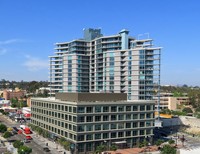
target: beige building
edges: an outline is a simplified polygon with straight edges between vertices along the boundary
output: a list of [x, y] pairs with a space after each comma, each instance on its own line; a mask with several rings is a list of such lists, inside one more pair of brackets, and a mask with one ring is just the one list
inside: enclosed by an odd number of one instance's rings
[[13, 91], [9, 91], [5, 90], [3, 92], [3, 98], [6, 100], [10, 100], [11, 98], [15, 98], [20, 99], [24, 97], [26, 93], [27, 92], [23, 90], [19, 90], [17, 89]]
[[[173, 94], [171, 93], [161, 93], [160, 96], [160, 109], [166, 109], [175, 110], [179, 108], [177, 107], [183, 105], [187, 105], [191, 104], [189, 102], [189, 97], [186, 96], [182, 97], [173, 97]], [[157, 110], [158, 101], [157, 97], [156, 99], [155, 97], [156, 103], [155, 107]]]
[[113, 144], [122, 145], [126, 147], [133, 147], [137, 145], [145, 139], [151, 140], [153, 135], [154, 123], [154, 101], [144, 101], [140, 100], [134, 101], [127, 101], [127, 94], [113, 93], [58, 93], [55, 98], [31, 98], [31, 111], [32, 115], [31, 119], [31, 123], [40, 127], [59, 137], [63, 137], [70, 141], [74, 148], [76, 154], [78, 153], [83, 154], [87, 152], [93, 153], [98, 145], [105, 144], [109, 148]]

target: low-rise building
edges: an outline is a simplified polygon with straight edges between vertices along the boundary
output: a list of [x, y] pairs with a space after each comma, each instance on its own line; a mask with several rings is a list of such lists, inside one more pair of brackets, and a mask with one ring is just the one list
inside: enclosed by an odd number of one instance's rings
[[31, 123], [44, 129], [60, 137], [64, 137], [74, 145], [75, 153], [94, 152], [98, 145], [105, 144], [108, 148], [113, 144], [121, 145], [122, 144], [127, 146], [125, 147], [133, 147], [137, 145], [146, 138], [150, 141], [153, 135], [154, 121], [154, 107], [155, 101], [149, 100], [127, 101], [127, 95], [118, 93], [57, 93], [55, 98], [31, 98]]
[[[190, 104], [189, 97], [185, 96], [179, 97], [174, 97], [172, 93], [161, 93], [160, 96], [160, 109], [167, 109], [174, 110], [178, 109], [178, 106], [184, 105], [188, 105]], [[158, 102], [158, 97], [155, 97], [156, 104], [155, 107], [157, 110]]]
[[25, 96], [26, 92], [23, 90], [16, 90], [12, 91], [4, 90], [3, 93], [3, 98], [6, 100], [10, 100], [11, 98], [15, 98], [20, 99]]

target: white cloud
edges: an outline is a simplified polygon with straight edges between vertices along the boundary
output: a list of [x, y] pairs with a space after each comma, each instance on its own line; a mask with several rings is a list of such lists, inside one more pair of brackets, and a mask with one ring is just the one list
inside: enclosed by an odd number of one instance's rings
[[7, 51], [6, 49], [2, 48], [0, 48], [0, 55], [4, 55]]
[[48, 61], [49, 60], [44, 60], [34, 57], [32, 57], [28, 55], [24, 56], [26, 57], [26, 62], [22, 65], [26, 66], [29, 71], [38, 71], [43, 69], [47, 69], [49, 64]]
[[9, 39], [11, 40], [0, 41], [0, 45], [6, 45], [19, 42], [23, 42], [25, 40], [19, 39]]

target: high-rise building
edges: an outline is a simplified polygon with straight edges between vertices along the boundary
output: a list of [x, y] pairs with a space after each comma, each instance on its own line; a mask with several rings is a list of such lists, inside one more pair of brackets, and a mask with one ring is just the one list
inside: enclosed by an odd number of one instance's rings
[[156, 92], [159, 85], [160, 77], [160, 56], [161, 48], [152, 46], [153, 40], [148, 38], [146, 39], [139, 39], [129, 36], [129, 31], [124, 29], [115, 35], [103, 36], [100, 29], [90, 29], [84, 29], [84, 38], [82, 39], [73, 40], [69, 42], [56, 43], [55, 55], [49, 57], [50, 59], [50, 82], [51, 94], [53, 95], [57, 92], [85, 92], [127, 93], [128, 100], [153, 100], [153, 94]]

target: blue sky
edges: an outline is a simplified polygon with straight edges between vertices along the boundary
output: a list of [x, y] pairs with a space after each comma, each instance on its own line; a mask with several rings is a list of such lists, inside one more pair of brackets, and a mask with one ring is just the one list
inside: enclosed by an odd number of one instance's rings
[[150, 37], [154, 39], [154, 45], [163, 47], [162, 54], [161, 84], [166, 84], [179, 85], [177, 84], [200, 85], [200, 61], [199, 63], [200, 53], [200, 1], [196, 0], [191, 1], [185, 0], [151, 0], [147, 1], [131, 0], [78, 0], [74, 1], [60, 0], [51, 0], [47, 1], [43, 0], [21, 0], [17, 1], [13, 0], [0, 0], [0, 60], [0, 79], [21, 81], [44, 80], [48, 80], [48, 56], [54, 54], [54, 43], [58, 42], [69, 41], [73, 39], [81, 38], [83, 34], [83, 28], [102, 28], [102, 33], [105, 35], [117, 34], [120, 30], [125, 28], [129, 30], [131, 35], [136, 37], [140, 34], [149, 33]]

